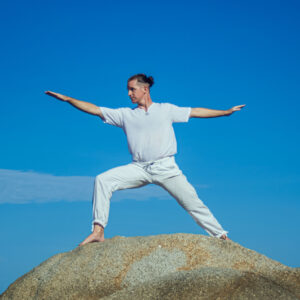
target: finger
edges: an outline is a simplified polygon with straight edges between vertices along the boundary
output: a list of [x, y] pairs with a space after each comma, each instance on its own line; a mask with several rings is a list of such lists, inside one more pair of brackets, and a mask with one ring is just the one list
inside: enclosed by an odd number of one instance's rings
[[232, 109], [236, 110], [240, 110], [246, 105], [239, 105], [237, 106], [236, 106]]
[[58, 93], [53, 92], [49, 92], [48, 95], [53, 96], [55, 97], [59, 95]]

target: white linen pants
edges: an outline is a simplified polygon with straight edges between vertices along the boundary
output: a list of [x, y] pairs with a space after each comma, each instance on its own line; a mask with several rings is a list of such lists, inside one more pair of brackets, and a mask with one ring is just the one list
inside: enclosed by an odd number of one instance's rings
[[176, 163], [174, 156], [170, 156], [150, 162], [132, 162], [126, 165], [114, 168], [107, 171], [96, 176], [94, 188], [93, 201], [93, 224], [97, 223], [105, 228], [107, 224], [109, 215], [110, 201], [113, 192], [119, 190], [140, 187], [151, 183], [159, 185], [171, 194], [177, 201], [193, 218], [203, 229], [207, 231], [209, 235], [220, 238], [223, 234], [227, 234], [209, 210], [198, 197], [194, 187], [189, 183]]

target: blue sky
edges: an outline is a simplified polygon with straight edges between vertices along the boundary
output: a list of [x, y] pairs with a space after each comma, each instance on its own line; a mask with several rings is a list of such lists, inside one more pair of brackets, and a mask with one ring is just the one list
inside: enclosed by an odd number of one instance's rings
[[[98, 1], [30, 1], [3, 1], [0, 6], [1, 49], [0, 64], [1, 99], [0, 120], [1, 131], [0, 164], [0, 292], [16, 279], [52, 255], [73, 249], [89, 232], [91, 219], [91, 199], [93, 180], [96, 175], [110, 168], [130, 162], [125, 136], [121, 129], [103, 123], [99, 118], [83, 113], [66, 104], [44, 95], [44, 91], [51, 90], [99, 105], [113, 108], [132, 106], [126, 90], [126, 79], [133, 74], [143, 72], [154, 77], [155, 81], [151, 94], [154, 101], [173, 103], [180, 106], [226, 109], [239, 104], [247, 104], [243, 110], [229, 117], [209, 119], [192, 119], [187, 123], [174, 125], [178, 143], [177, 163], [199, 194], [235, 242], [293, 267], [300, 266], [299, 208], [300, 188], [299, 95], [300, 69], [299, 2], [295, 1]], [[107, 238], [117, 235], [131, 236], [181, 232], [206, 234], [168, 194], [155, 185], [140, 189], [116, 192], [113, 196], [109, 224], [106, 231]]]

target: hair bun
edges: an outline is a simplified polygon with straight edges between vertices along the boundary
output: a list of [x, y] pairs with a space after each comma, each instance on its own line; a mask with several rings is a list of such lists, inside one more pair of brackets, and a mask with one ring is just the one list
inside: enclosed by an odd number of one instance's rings
[[147, 83], [148, 81], [150, 88], [154, 83], [154, 78], [151, 76], [150, 75], [147, 79]]

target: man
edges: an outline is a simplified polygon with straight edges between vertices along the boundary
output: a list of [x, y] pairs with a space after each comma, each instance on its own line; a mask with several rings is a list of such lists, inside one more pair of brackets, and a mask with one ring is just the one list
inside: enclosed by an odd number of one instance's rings
[[140, 187], [152, 183], [159, 185], [169, 192], [178, 202], [209, 235], [226, 240], [228, 240], [227, 233], [216, 220], [210, 211], [198, 197], [195, 190], [182, 173], [175, 161], [174, 156], [177, 152], [177, 145], [172, 123], [179, 122], [187, 122], [191, 118], [206, 118], [228, 116], [246, 105], [235, 106], [227, 110], [216, 110], [201, 108], [179, 107], [169, 103], [161, 103], [153, 102], [150, 95], [150, 88], [154, 82], [153, 77], [142, 74], [136, 74], [128, 79], [127, 86], [128, 94], [132, 102], [138, 105], [134, 108], [125, 108], [113, 109], [102, 107], [49, 91], [44, 92], [48, 95], [69, 103], [78, 109], [90, 114], [98, 116], [106, 123], [122, 128], [126, 134], [129, 150], [132, 155], [132, 163], [111, 169], [97, 176], [95, 182], [93, 200], [93, 222], [92, 232], [80, 245], [84, 245], [91, 242], [104, 242], [104, 229], [107, 224], [112, 193], [117, 190]]

